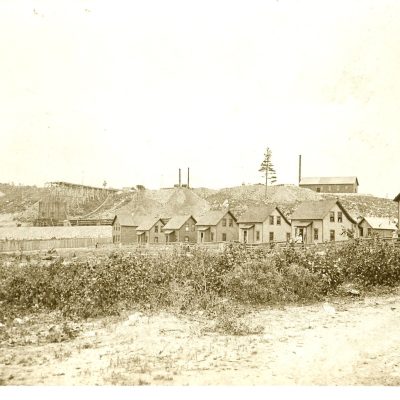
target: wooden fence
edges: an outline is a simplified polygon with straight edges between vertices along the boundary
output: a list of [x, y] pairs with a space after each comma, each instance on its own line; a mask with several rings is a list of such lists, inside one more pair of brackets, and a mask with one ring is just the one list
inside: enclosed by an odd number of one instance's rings
[[8, 240], [0, 241], [0, 252], [16, 252], [35, 251], [66, 248], [73, 248], [96, 247], [96, 244], [103, 245], [112, 243], [112, 237], [108, 238], [71, 238], [57, 239], [39, 240], [41, 239], [33, 240]]
[[[213, 242], [197, 244], [189, 243], [151, 244], [140, 244], [122, 245], [112, 244], [112, 237], [100, 238], [74, 238], [54, 239], [10, 240], [0, 240], [0, 252], [43, 251], [52, 249], [75, 248], [95, 248], [96, 244], [111, 250], [120, 248], [126, 251], [137, 251], [149, 254], [157, 254], [174, 251], [174, 250], [186, 252], [196, 248], [204, 249], [211, 252], [222, 252], [230, 242]], [[278, 250], [290, 246], [301, 249], [310, 248], [314, 248], [322, 251], [325, 249], [344, 245], [350, 241], [341, 241], [312, 244], [306, 244], [302, 243], [290, 244], [287, 242], [278, 242], [254, 244], [246, 244], [247, 249], [273, 249]], [[400, 239], [384, 238], [383, 240], [396, 246], [400, 246]], [[374, 240], [370, 238], [356, 239], [358, 240], [367, 241]]]

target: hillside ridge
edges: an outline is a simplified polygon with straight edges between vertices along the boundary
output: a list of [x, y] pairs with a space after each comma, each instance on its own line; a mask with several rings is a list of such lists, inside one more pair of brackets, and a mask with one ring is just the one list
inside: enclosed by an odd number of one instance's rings
[[[268, 187], [267, 198], [265, 196], [265, 186], [261, 184], [254, 184], [219, 189], [197, 188], [190, 189], [183, 187], [166, 188], [155, 190], [146, 189], [129, 191], [119, 191], [105, 199], [78, 200], [65, 197], [69, 212], [69, 217], [78, 218], [89, 214], [91, 219], [111, 218], [117, 213], [122, 211], [144, 215], [155, 215], [167, 217], [177, 214], [191, 214], [198, 218], [208, 210], [216, 210], [228, 207], [235, 215], [240, 216], [248, 207], [274, 203], [289, 217], [300, 202], [311, 200], [321, 200], [327, 198], [338, 198], [344, 206], [355, 219], [361, 216], [368, 216], [397, 218], [397, 207], [393, 200], [360, 193], [356, 194], [333, 194], [319, 193], [293, 185], [277, 185]], [[38, 202], [50, 194], [49, 189], [32, 186], [17, 186], [5, 184], [0, 184], [0, 225], [10, 225], [19, 223], [28, 224], [32, 223], [37, 216], [38, 210]]]

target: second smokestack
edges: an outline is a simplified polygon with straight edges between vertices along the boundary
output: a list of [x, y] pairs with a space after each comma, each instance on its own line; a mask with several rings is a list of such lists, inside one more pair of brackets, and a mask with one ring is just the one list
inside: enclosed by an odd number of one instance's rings
[[302, 157], [303, 156], [299, 155], [299, 173], [298, 182], [300, 186], [301, 178], [301, 170], [302, 164], [301, 166], [302, 161]]

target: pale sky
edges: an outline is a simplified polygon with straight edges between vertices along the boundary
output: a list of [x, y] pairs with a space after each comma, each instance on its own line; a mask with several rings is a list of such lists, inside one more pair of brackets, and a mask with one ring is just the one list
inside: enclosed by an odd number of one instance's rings
[[112, 188], [143, 184], [150, 188], [173, 185], [178, 179], [178, 169], [191, 168], [191, 183], [196, 187], [219, 188], [264, 181], [258, 171], [266, 146], [271, 148], [279, 183], [297, 183], [299, 154], [303, 155], [303, 176], [359, 176], [360, 192], [392, 197], [400, 192], [400, 1], [339, 0], [188, 1], [14, 0], [0, 0], [0, 181], [42, 185], [48, 181], [60, 180], [99, 186], [105, 179]]

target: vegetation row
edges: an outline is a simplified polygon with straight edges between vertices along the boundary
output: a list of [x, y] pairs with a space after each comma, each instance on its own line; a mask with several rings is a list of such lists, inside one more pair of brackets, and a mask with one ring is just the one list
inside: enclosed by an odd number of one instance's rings
[[156, 256], [119, 251], [104, 255], [92, 256], [83, 261], [71, 259], [66, 260], [58, 259], [46, 265], [39, 259], [32, 258], [27, 262], [0, 260], [0, 322], [10, 317], [28, 312], [57, 310], [62, 312], [66, 317], [85, 318], [117, 314], [127, 308], [142, 307], [152, 310], [166, 309], [172, 307], [181, 311], [199, 310], [212, 311], [218, 304], [231, 303], [242, 305], [269, 305], [282, 303], [315, 301], [335, 292], [342, 283], [352, 282], [365, 287], [379, 285], [394, 286], [400, 283], [400, 247], [377, 239], [367, 242], [351, 241], [339, 247], [300, 249], [289, 246], [283, 249], [248, 249], [240, 245], [229, 245], [223, 253], [213, 254], [201, 249], [194, 250], [187, 254], [178, 252]]

